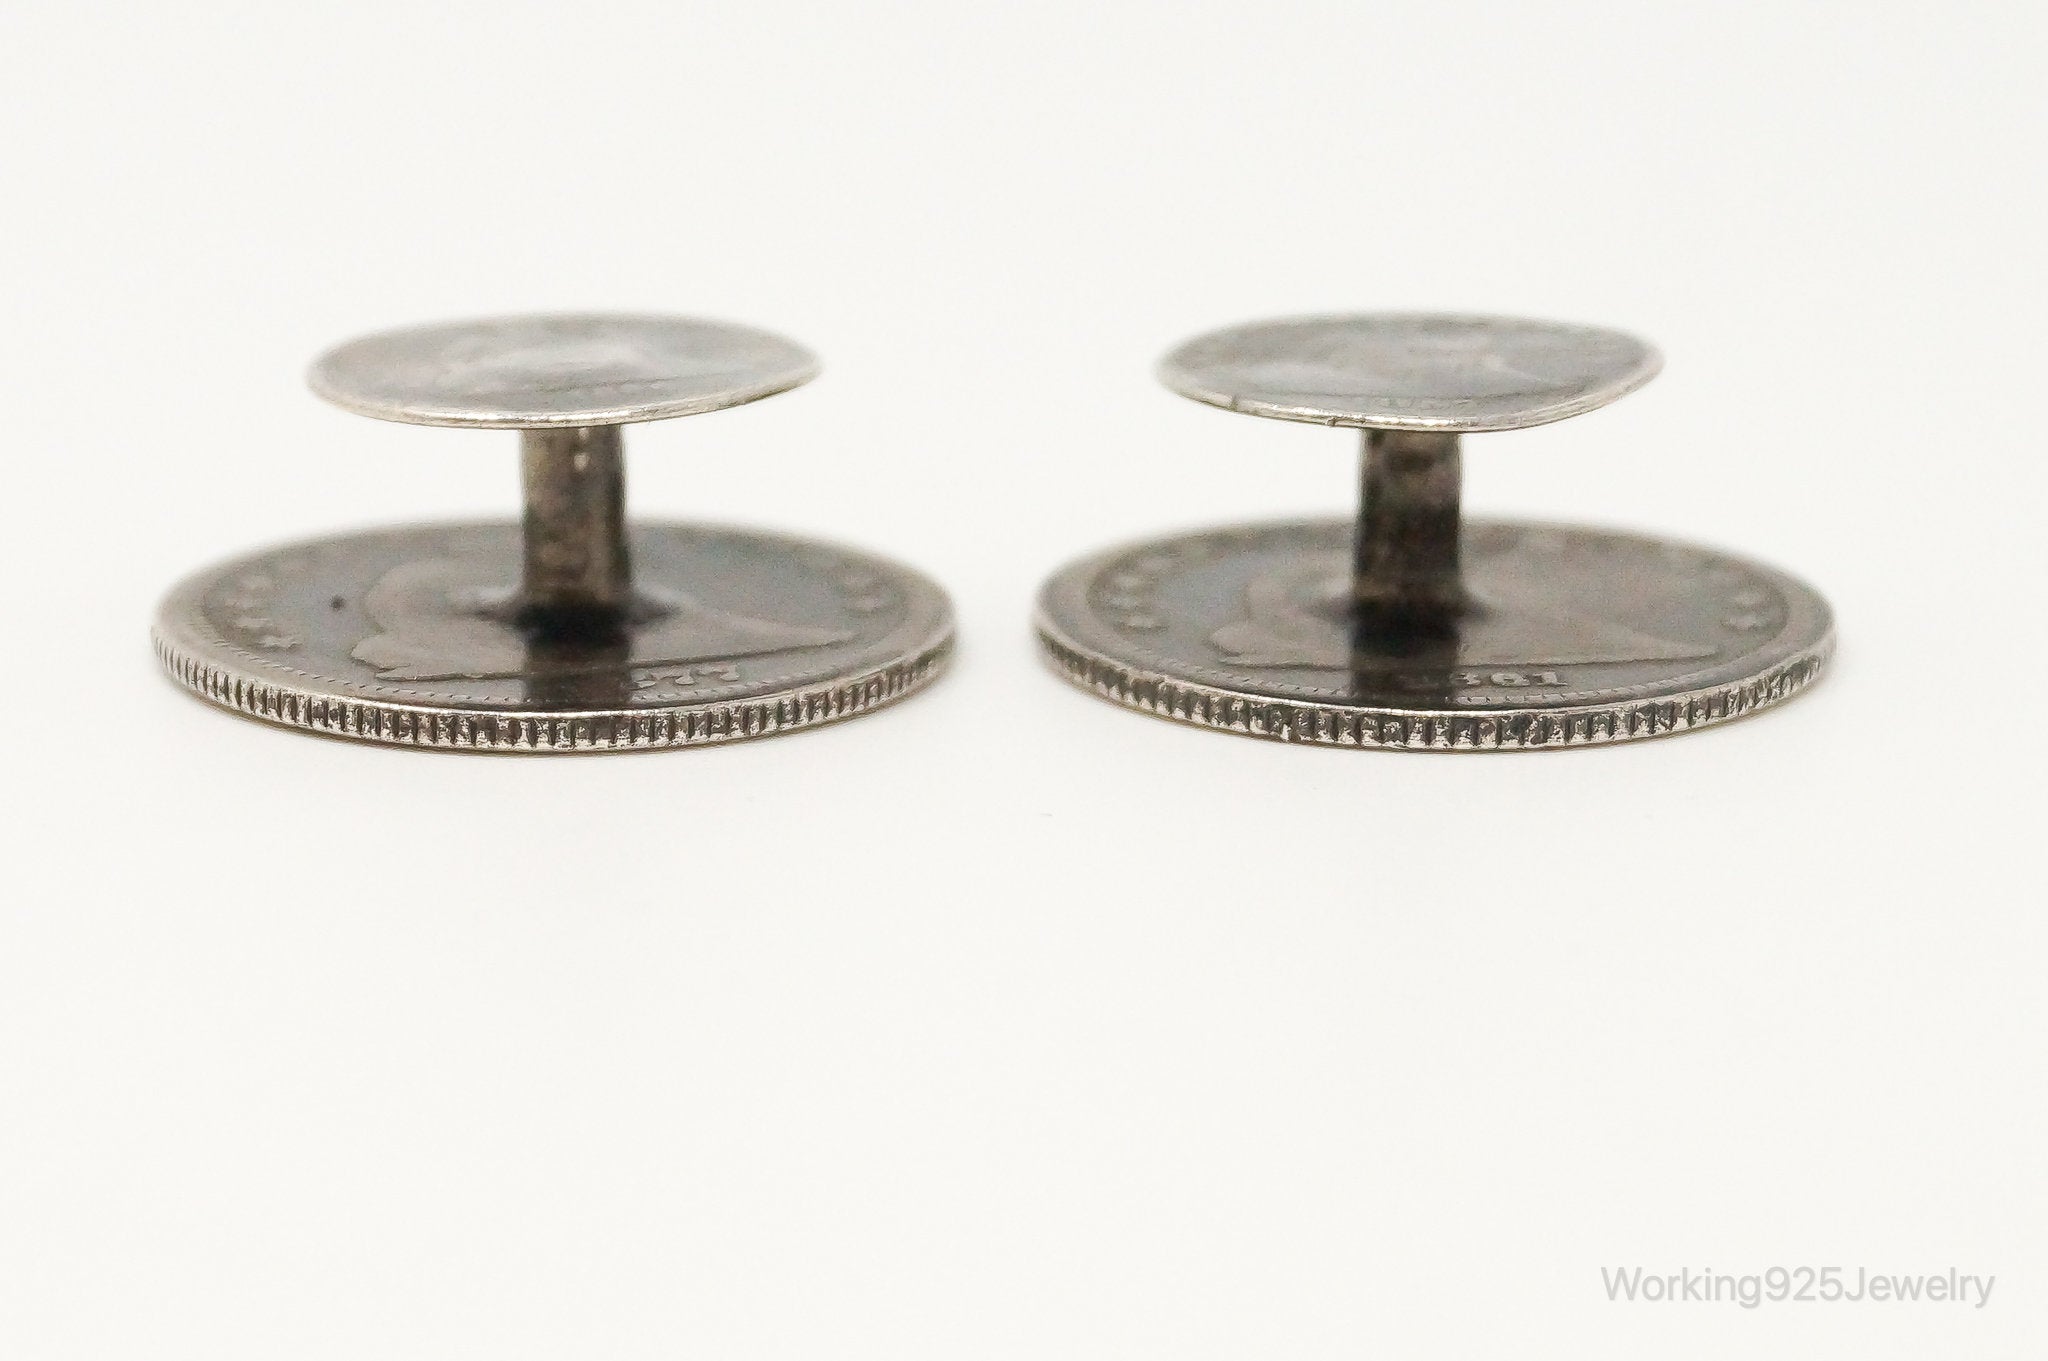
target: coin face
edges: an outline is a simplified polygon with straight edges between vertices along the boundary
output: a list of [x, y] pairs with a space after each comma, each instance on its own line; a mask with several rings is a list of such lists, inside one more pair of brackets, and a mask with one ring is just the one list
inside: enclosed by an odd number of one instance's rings
[[216, 704], [265, 721], [357, 739], [405, 745], [495, 751], [602, 751], [713, 743], [831, 722], [885, 705], [936, 679], [951, 648], [951, 610], [938, 587], [908, 568], [858, 551], [749, 530], [690, 524], [641, 524], [629, 534], [637, 597], [626, 621], [601, 636], [568, 637], [523, 626], [512, 594], [521, 572], [521, 526], [508, 522], [400, 528], [283, 546], [213, 567], [179, 584], [161, 605], [154, 633], [158, 653], [176, 681]]
[[1183, 344], [1160, 362], [1160, 380], [1183, 396], [1249, 414], [1336, 426], [1464, 432], [1516, 429], [1543, 424], [1599, 408], [1640, 386], [1658, 373], [1662, 359], [1652, 347], [1631, 335], [1598, 327], [1506, 317], [1395, 313], [1293, 318], [1258, 322], [1208, 333]]
[[1456, 750], [1573, 746], [1652, 736], [1727, 721], [1787, 699], [1818, 677], [1833, 647], [1829, 608], [1810, 587], [1776, 570], [1710, 549], [1611, 531], [1530, 523], [1469, 522], [1461, 546], [1472, 608], [1443, 627], [1421, 634], [1362, 626], [1350, 606], [1353, 523], [1333, 520], [1231, 527], [1139, 543], [1073, 564], [1052, 577], [1041, 598], [1037, 627], [1047, 655], [1060, 674], [1103, 697], [1168, 718], [1267, 738], [1345, 746]]
[[536, 428], [629, 423], [696, 414], [736, 406], [796, 387], [817, 375], [818, 361], [807, 349], [772, 333], [733, 323], [662, 315], [618, 314], [544, 314], [481, 319], [397, 329], [355, 339], [329, 351], [314, 363], [307, 377], [317, 395], [361, 415], [406, 423], [487, 428]]

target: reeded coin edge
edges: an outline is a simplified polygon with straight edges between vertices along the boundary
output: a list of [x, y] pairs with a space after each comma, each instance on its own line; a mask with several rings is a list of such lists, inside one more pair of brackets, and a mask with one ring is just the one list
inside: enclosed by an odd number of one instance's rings
[[1802, 692], [1821, 677], [1834, 650], [1834, 631], [1749, 679], [1654, 698], [1518, 713], [1324, 704], [1236, 692], [1129, 666], [1075, 644], [1041, 612], [1035, 622], [1043, 656], [1063, 679], [1105, 700], [1173, 721], [1270, 740], [1327, 746], [1420, 751], [1538, 750], [1597, 745], [1656, 737], [1720, 724], [1772, 707]]
[[256, 679], [198, 656], [153, 627], [151, 641], [165, 670], [178, 685], [214, 705], [265, 723], [351, 740], [423, 749], [519, 754], [599, 753], [709, 745], [816, 727], [875, 711], [919, 691], [942, 675], [953, 649], [954, 631], [948, 615], [925, 644], [912, 653], [853, 675], [750, 700], [684, 704], [647, 704], [625, 709], [557, 713], [511, 709], [487, 711], [335, 697]]

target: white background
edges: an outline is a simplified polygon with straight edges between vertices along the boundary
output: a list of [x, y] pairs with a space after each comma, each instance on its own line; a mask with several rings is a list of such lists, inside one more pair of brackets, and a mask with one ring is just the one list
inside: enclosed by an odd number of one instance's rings
[[[2042, 836], [2042, 20], [2022, 4], [433, 5], [296, 2], [271, 6], [10, 4], [0, 64], [0, 386], [6, 406], [6, 902], [0, 938], [0, 1357], [45, 1358], [1412, 1358], [2039, 1357], [2048, 1337]], [[631, 434], [633, 506], [835, 536], [918, 564], [955, 593], [964, 645], [939, 687], [882, 715], [787, 739], [671, 754], [555, 761], [451, 757], [309, 740], [210, 711], [157, 676], [144, 639], [155, 597], [184, 571], [256, 543], [387, 521], [510, 513], [518, 490], [513, 437], [379, 425], [323, 408], [300, 384], [305, 361], [338, 338], [412, 321], [547, 307], [672, 310], [753, 321], [815, 346], [826, 376], [786, 399]], [[1063, 687], [1036, 662], [1026, 623], [1037, 581], [1068, 557], [1162, 528], [1349, 507], [1356, 468], [1346, 435], [1221, 416], [1156, 387], [1153, 358], [1190, 332], [1261, 314], [1410, 306], [1559, 316], [1639, 330], [1668, 353], [1664, 378], [1600, 415], [1467, 448], [1470, 508], [1668, 531], [1783, 563], [1830, 594], [1844, 637], [1837, 672], [1787, 708], [1700, 736], [1578, 753], [1456, 758], [1292, 749], [1148, 721]], [[1612, 1305], [1601, 1267], [1739, 1272], [1779, 1265], [1996, 1273], [1990, 1305]]]

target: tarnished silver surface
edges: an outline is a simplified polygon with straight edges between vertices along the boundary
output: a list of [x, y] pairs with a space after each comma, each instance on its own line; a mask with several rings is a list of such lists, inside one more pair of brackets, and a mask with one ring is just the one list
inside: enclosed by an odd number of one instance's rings
[[1109, 699], [1168, 718], [1264, 737], [1341, 746], [1481, 750], [1597, 744], [1697, 728], [1747, 714], [1795, 694], [1819, 675], [1834, 646], [1829, 608], [1809, 587], [1770, 568], [1703, 548], [1623, 533], [1565, 526], [1461, 521], [1462, 433], [1529, 427], [1598, 408], [1649, 380], [1661, 364], [1653, 348], [1618, 331], [1510, 318], [1390, 314], [1289, 319], [1215, 331], [1177, 348], [1160, 366], [1165, 383], [1193, 399], [1253, 415], [1363, 428], [1361, 508], [1357, 519], [1253, 525], [1171, 536], [1088, 559], [1057, 572], [1041, 595], [1037, 629], [1050, 661], [1066, 678]]
[[1335, 519], [1223, 528], [1136, 543], [1065, 567], [1043, 589], [1037, 622], [1043, 645], [1060, 673], [1103, 697], [1168, 718], [1267, 738], [1342, 746], [1459, 750], [1578, 746], [1690, 730], [1742, 716], [1790, 697], [1817, 678], [1833, 646], [1829, 608], [1809, 587], [1771, 568], [1704, 548], [1609, 531], [1557, 525], [1478, 522], [1464, 526], [1463, 556], [1472, 605], [1440, 632], [1406, 632], [1361, 625], [1349, 602], [1353, 522]]
[[258, 719], [335, 736], [420, 747], [533, 752], [608, 751], [698, 745], [814, 726], [885, 705], [935, 679], [951, 650], [952, 622], [943, 592], [910, 569], [854, 550], [746, 530], [687, 524], [632, 525], [626, 518], [621, 424], [709, 411], [754, 400], [807, 381], [817, 364], [803, 348], [755, 329], [674, 317], [579, 315], [507, 318], [392, 331], [339, 346], [312, 367], [316, 391], [352, 411], [417, 424], [520, 428], [525, 509], [521, 523], [431, 525], [366, 532], [276, 548], [202, 571], [175, 588], [161, 606], [153, 637], [173, 678], [205, 699]]
[[1183, 396], [1242, 413], [1326, 425], [1395, 430], [1475, 432], [1527, 428], [1598, 409], [1649, 381], [1662, 367], [1659, 352], [1632, 335], [1597, 327], [1505, 317], [1393, 313], [1292, 318], [1250, 323], [1205, 334], [1174, 349], [1159, 365], [1160, 381]]
[[627, 616], [611, 631], [546, 631], [521, 625], [515, 605], [521, 570], [521, 527], [508, 522], [394, 528], [277, 547], [205, 569], [174, 588], [160, 608], [153, 637], [171, 676], [201, 696], [253, 718], [332, 735], [401, 745], [513, 752], [609, 751], [707, 744], [815, 726], [871, 710], [907, 695], [938, 676], [951, 644], [951, 614], [941, 590], [909, 568], [854, 550], [749, 530], [693, 524], [638, 524], [629, 532], [637, 593]]
[[633, 423], [697, 414], [736, 406], [797, 387], [816, 376], [819, 361], [806, 349], [774, 334], [734, 323], [663, 315], [611, 314], [540, 314], [429, 324], [376, 333], [339, 345], [316, 360], [307, 375], [311, 388], [326, 400], [358, 414], [405, 423], [458, 427], [529, 429]]

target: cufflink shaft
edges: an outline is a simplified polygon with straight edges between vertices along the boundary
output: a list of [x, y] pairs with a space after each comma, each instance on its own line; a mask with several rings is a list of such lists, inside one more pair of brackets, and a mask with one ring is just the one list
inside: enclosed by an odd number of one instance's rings
[[1446, 432], [1369, 429], [1363, 435], [1361, 503], [1355, 538], [1352, 599], [1362, 621], [1392, 628], [1430, 628], [1444, 623], [1466, 604], [1461, 569], [1461, 454], [1459, 434]]
[[619, 425], [522, 430], [521, 459], [524, 500], [523, 561], [519, 606], [522, 614], [537, 620], [604, 622], [622, 617], [631, 600], [632, 568], [626, 533], [623, 446]]

